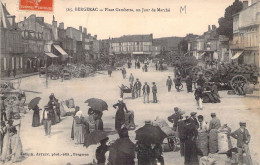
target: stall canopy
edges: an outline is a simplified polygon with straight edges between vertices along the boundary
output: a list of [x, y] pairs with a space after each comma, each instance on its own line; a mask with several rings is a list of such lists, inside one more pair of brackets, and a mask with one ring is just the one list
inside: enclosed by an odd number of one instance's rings
[[58, 45], [53, 45], [57, 51], [59, 51], [63, 57], [68, 58], [69, 57], [67, 53]]
[[52, 53], [47, 53], [45, 52], [46, 55], [52, 58], [54, 58], [59, 57], [57, 56]]
[[237, 59], [241, 54], [242, 56], [243, 51], [238, 51], [232, 58], [231, 56], [231, 60]]

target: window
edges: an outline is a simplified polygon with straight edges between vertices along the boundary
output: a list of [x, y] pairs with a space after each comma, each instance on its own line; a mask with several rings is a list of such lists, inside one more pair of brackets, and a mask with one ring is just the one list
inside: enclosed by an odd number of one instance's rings
[[23, 59], [24, 58], [20, 57], [20, 68], [23, 68]]
[[11, 58], [12, 62], [12, 68], [13, 70], [15, 66], [14, 65], [14, 57]]
[[20, 65], [19, 61], [19, 57], [16, 57], [16, 69], [19, 69], [19, 63]]

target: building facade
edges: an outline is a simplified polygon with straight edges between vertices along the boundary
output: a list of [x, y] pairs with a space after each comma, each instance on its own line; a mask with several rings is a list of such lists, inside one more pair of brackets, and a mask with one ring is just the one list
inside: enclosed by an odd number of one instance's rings
[[233, 39], [230, 43], [230, 46], [232, 55], [231, 59], [238, 62], [238, 63], [245, 64], [253, 64], [257, 66], [259, 68], [260, 64], [259, 63], [259, 46], [260, 41], [259, 37], [260, 37], [259, 33], [260, 19], [260, 1], [258, 0], [254, 0], [250, 6], [245, 5], [245, 3], [242, 11], [238, 13], [233, 16]]
[[145, 55], [149, 56], [152, 55], [152, 49], [153, 39], [153, 35], [151, 34], [147, 35], [125, 35], [121, 37], [117, 38], [112, 38], [110, 44], [110, 48], [112, 53], [115, 54], [128, 54], [134, 56], [141, 56]]
[[23, 43], [22, 35], [22, 31], [18, 28], [17, 24], [15, 21], [15, 16], [12, 15], [7, 11], [6, 6], [4, 6], [1, 2], [0, 7], [1, 12], [0, 27], [0, 31], [1, 35], [0, 46], [1, 67], [1, 77], [10, 76], [12, 72], [13, 74], [14, 72], [17, 74], [23, 73], [24, 65], [24, 45], [20, 43]]

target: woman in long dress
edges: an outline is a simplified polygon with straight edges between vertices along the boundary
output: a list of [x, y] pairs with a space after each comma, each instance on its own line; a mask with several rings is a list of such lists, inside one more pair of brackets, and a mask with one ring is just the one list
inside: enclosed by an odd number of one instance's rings
[[74, 131], [74, 139], [76, 139], [76, 143], [79, 144], [83, 144], [85, 139], [86, 133], [87, 135], [87, 130], [86, 126], [87, 126], [85, 118], [82, 115], [82, 111], [78, 111], [74, 118], [74, 122], [75, 126]]
[[39, 105], [36, 105], [33, 109], [34, 112], [33, 113], [32, 127], [36, 127], [40, 126], [40, 113], [39, 113], [41, 109], [37, 106]]
[[115, 120], [115, 128], [118, 132], [120, 130], [122, 126], [125, 122], [125, 114], [124, 110], [126, 110], [127, 113], [128, 111], [125, 103], [123, 103], [123, 99], [121, 97], [119, 100], [118, 98], [118, 103], [113, 105], [113, 106], [116, 110], [116, 106], [118, 108], [116, 113]]

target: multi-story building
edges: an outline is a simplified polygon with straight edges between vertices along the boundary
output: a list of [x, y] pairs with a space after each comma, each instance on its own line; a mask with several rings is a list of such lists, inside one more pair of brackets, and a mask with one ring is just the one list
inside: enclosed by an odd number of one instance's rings
[[0, 45], [1, 68], [1, 77], [3, 77], [9, 75], [15, 70], [16, 74], [18, 74], [23, 73], [24, 63], [24, 47], [22, 38], [22, 32], [18, 27], [16, 22], [15, 21], [15, 16], [12, 15], [7, 11], [6, 6], [4, 6], [1, 2], [0, 7], [1, 16], [0, 23], [0, 32], [1, 36]]
[[117, 38], [112, 38], [110, 45], [111, 52], [115, 54], [129, 54], [133, 56], [150, 56], [152, 53], [152, 51], [153, 35], [151, 34], [147, 35], [125, 35], [121, 37]]
[[208, 31], [203, 33], [203, 35], [197, 37], [192, 39], [188, 42], [188, 51], [194, 56], [198, 59], [202, 59], [204, 61], [206, 60], [219, 59], [220, 50], [219, 47], [220, 42], [219, 40], [219, 36], [216, 31], [216, 26], [214, 25], [212, 25], [212, 29], [210, 25], [208, 25]]
[[239, 63], [249, 64], [253, 64], [257, 66], [259, 68], [260, 64], [259, 59], [259, 49], [260, 41], [259, 36], [260, 38], [260, 32], [259, 28], [260, 24], [260, 0], [252, 0], [252, 2], [250, 6], [248, 6], [248, 1], [244, 1], [243, 4], [243, 10], [233, 16], [233, 39], [230, 43], [230, 47], [232, 55], [231, 60], [235, 60]]

